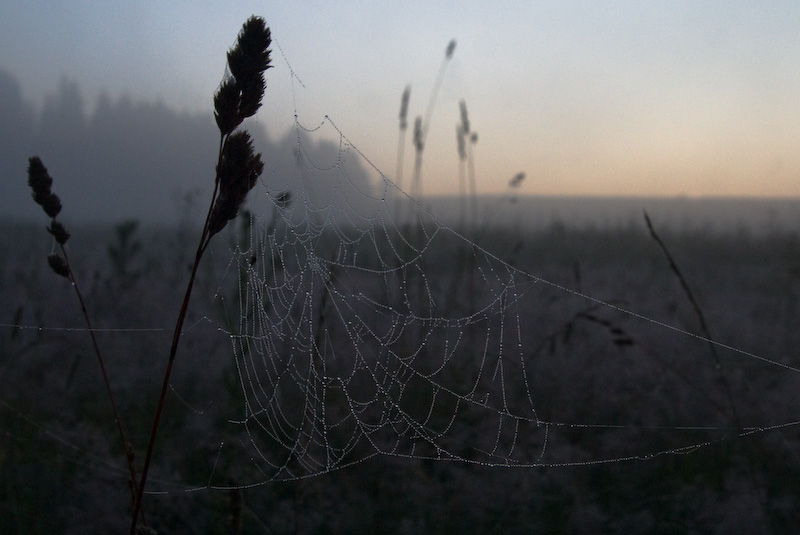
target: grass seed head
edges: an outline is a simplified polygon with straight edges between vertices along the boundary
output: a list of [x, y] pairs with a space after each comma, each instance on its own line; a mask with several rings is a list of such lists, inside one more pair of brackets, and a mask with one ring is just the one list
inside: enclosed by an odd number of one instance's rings
[[53, 181], [46, 168], [43, 164], [39, 157], [34, 156], [29, 159], [28, 174], [28, 183], [31, 188], [34, 201], [41, 206], [49, 218], [55, 218], [61, 209], [61, 203], [59, 197], [51, 191]]
[[231, 76], [223, 82], [214, 97], [215, 119], [222, 135], [229, 135], [246, 118], [255, 114], [260, 107], [266, 87], [264, 71], [271, 67], [270, 50], [271, 34], [263, 19], [259, 17], [252, 17], [244, 23], [236, 44], [227, 54], [228, 65]]
[[243, 119], [255, 115], [261, 105], [266, 86], [266, 83], [262, 74], [259, 74], [240, 83], [241, 95], [239, 109], [239, 114]]
[[241, 123], [243, 119], [238, 112], [240, 91], [234, 79], [230, 78], [222, 83], [214, 97], [214, 105], [215, 109], [214, 116], [221, 134], [226, 135], [231, 133]]
[[454, 52], [456, 45], [456, 40], [454, 39], [449, 42], [447, 47], [446, 50], [446, 59], [448, 59], [449, 60], [452, 56]]
[[509, 183], [509, 187], [514, 188], [516, 188], [520, 186], [524, 180], [526, 176], [527, 175], [523, 172], [519, 172], [510, 179]]
[[235, 218], [249, 191], [253, 188], [262, 172], [264, 165], [261, 159], [261, 155], [254, 152], [251, 138], [247, 131], [241, 131], [228, 137], [223, 148], [222, 158], [217, 168], [217, 174], [219, 182], [219, 192], [213, 207], [209, 222], [209, 238], [224, 228], [228, 221]]
[[34, 194], [41, 193], [49, 193], [53, 182], [53, 181], [38, 155], [33, 157], [29, 158], [28, 173], [28, 183]]
[[262, 17], [251, 16], [243, 25], [237, 39], [237, 43], [227, 54], [231, 74], [238, 80], [247, 80], [255, 76], [261, 75], [266, 69], [270, 68], [270, 57], [271, 33]]
[[47, 258], [48, 264], [53, 271], [57, 274], [64, 277], [68, 278], [70, 271], [69, 267], [65, 259], [61, 256], [57, 254], [49, 254]]
[[399, 114], [400, 124], [400, 129], [404, 131], [407, 127], [407, 116], [408, 108], [410, 97], [411, 86], [407, 85], [404, 90], [401, 99], [401, 105]]
[[63, 245], [67, 242], [70, 237], [69, 233], [66, 229], [63, 224], [55, 220], [52, 220], [49, 227], [47, 229], [49, 233], [53, 235], [56, 241], [59, 245]]
[[462, 98], [459, 103], [461, 122], [461, 127], [466, 135], [470, 133], [470, 124], [467, 110], [465, 101]]
[[415, 147], [418, 152], [422, 152], [424, 148], [424, 136], [422, 124], [422, 116], [417, 116], [415, 120], [414, 127], [414, 143]]
[[460, 161], [466, 160], [465, 137], [465, 133], [461, 125], [456, 126], [457, 142], [457, 148]]

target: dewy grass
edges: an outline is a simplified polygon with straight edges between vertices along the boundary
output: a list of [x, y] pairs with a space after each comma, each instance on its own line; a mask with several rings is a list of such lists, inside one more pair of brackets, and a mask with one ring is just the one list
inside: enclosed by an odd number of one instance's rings
[[[70, 236], [65, 227], [56, 218], [61, 209], [60, 198], [51, 191], [53, 181], [39, 157], [29, 158], [28, 180], [35, 202], [40, 205], [51, 220], [48, 230], [54, 237], [62, 252], [48, 255], [47, 261], [54, 273], [69, 279], [75, 289], [92, 341], [109, 397], [126, 456], [130, 474], [133, 509], [130, 533], [149, 532], [142, 508], [142, 500], [173, 365], [176, 357], [183, 326], [199, 264], [211, 239], [236, 217], [242, 204], [264, 169], [260, 154], [255, 153], [249, 133], [244, 130], [237, 130], [245, 119], [254, 115], [260, 109], [266, 86], [264, 72], [271, 67], [270, 52], [271, 34], [263, 19], [253, 16], [245, 22], [234, 46], [227, 54], [229, 75], [222, 83], [214, 96], [215, 120], [220, 132], [220, 136], [214, 188], [184, 296], [175, 326], [167, 364], [156, 408], [141, 475], [137, 482], [132, 450], [124, 431], [110, 384], [85, 304], [70, 266], [65, 245]], [[141, 528], [136, 527], [140, 517], [145, 525]]]

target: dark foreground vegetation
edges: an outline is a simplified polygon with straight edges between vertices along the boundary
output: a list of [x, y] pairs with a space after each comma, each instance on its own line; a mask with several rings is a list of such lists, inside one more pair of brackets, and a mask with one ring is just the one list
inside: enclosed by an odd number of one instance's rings
[[[644, 226], [613, 230], [573, 229], [558, 224], [540, 231], [484, 230], [473, 239], [526, 277], [525, 299], [503, 316], [506, 329], [520, 329], [525, 370], [487, 386], [488, 421], [460, 415], [445, 432], [448, 443], [481, 449], [486, 433], [495, 433], [504, 403], [493, 401], [501, 388], [512, 413], [532, 406], [538, 420], [512, 436], [518, 448], [496, 459], [495, 465], [431, 459], [424, 452], [377, 455], [369, 444], [356, 445], [341, 469], [294, 471], [298, 480], [270, 468], [251, 445], [269, 445], [269, 430], [240, 425], [252, 387], [240, 378], [244, 352], [232, 350], [231, 332], [248, 307], [242, 304], [242, 273], [267, 258], [242, 246], [242, 224], [221, 233], [198, 272], [194, 300], [184, 324], [184, 363], [173, 374], [153, 465], [145, 515], [158, 533], [785, 533], [800, 528], [800, 429], [794, 424], [800, 395], [797, 318], [800, 289], [800, 237], [790, 232], [762, 234], [659, 233], [693, 292], [712, 338], [739, 351], [705, 343], [696, 313], [674, 271]], [[125, 532], [131, 519], [130, 491], [122, 447], [68, 280], [54, 276], [44, 261], [50, 247], [39, 227], [5, 224], [0, 243], [0, 430], [0, 515], [3, 534]], [[143, 229], [129, 223], [112, 229], [74, 229], [71, 254], [87, 302], [137, 463], [145, 447], [170, 331], [194, 254], [186, 238], [190, 229]], [[457, 238], [438, 242], [425, 259], [425, 272], [437, 304], [446, 304], [452, 317], [468, 317], [492, 279], [465, 279], [476, 250]], [[474, 360], [481, 353], [462, 345], [460, 376], [452, 368], [435, 379], [467, 401], [479, 398], [468, 390], [477, 383]], [[406, 412], [430, 411], [429, 428], [454, 413], [452, 406], [436, 405], [422, 386], [414, 399], [396, 398]], [[330, 305], [311, 314], [327, 325], [336, 359], [349, 358], [332, 326], [347, 313]], [[493, 337], [491, 324], [474, 321], [477, 340]], [[301, 254], [282, 269], [310, 272]], [[353, 408], [332, 395], [326, 402], [344, 414]], [[329, 276], [346, 280], [348, 261], [342, 260]], [[433, 359], [440, 352], [434, 333], [426, 342]], [[291, 421], [291, 391], [280, 401]], [[329, 298], [352, 299], [342, 285]], [[408, 341], [392, 349], [420, 347]], [[300, 246], [285, 243], [282, 254]], [[271, 421], [253, 417], [251, 424]]]

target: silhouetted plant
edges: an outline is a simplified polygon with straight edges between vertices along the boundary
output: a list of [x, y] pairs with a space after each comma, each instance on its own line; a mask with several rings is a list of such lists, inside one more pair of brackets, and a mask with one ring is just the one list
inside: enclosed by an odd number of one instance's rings
[[462, 98], [459, 103], [460, 118], [461, 122], [456, 126], [457, 144], [459, 159], [459, 192], [461, 200], [461, 217], [460, 224], [462, 231], [466, 231], [465, 221], [466, 215], [465, 205], [467, 193], [467, 173], [469, 178], [468, 184], [471, 212], [470, 222], [472, 231], [477, 228], [478, 218], [475, 167], [472, 146], [477, 143], [477, 133], [472, 131], [465, 102]]
[[[415, 119], [413, 137], [413, 141], [415, 149], [415, 161], [413, 174], [410, 191], [412, 196], [420, 200], [422, 196], [422, 179], [421, 175], [422, 167], [422, 156], [425, 146], [427, 136], [430, 126], [432, 115], [441, 84], [443, 80], [446, 68], [454, 52], [456, 45], [456, 40], [451, 40], [448, 44], [446, 49], [445, 56], [439, 70], [430, 98], [424, 120], [420, 115]], [[401, 120], [401, 128], [405, 123], [404, 116]], [[401, 113], [404, 111], [401, 104]]]
[[[403, 167], [405, 148], [405, 133], [408, 125], [407, 121], [408, 109], [410, 98], [411, 86], [407, 85], [404, 90], [401, 97], [401, 104], [399, 114], [399, 129], [397, 155], [395, 181], [398, 191], [401, 191], [403, 179]], [[399, 216], [401, 212], [401, 199], [398, 192], [395, 204], [396, 212]]]
[[708, 343], [709, 350], [713, 357], [716, 369], [719, 370], [720, 378], [725, 390], [730, 410], [730, 417], [737, 430], [742, 428], [739, 412], [723, 367], [719, 354], [711, 336], [703, 311], [690, 288], [686, 279], [662, 239], [657, 233], [647, 212], [645, 210], [643, 214], [650, 235], [667, 259], [671, 270], [677, 278], [698, 319], [703, 339]]
[[[126, 454], [130, 473], [133, 510], [130, 534], [151, 532], [142, 511], [142, 499], [161, 417], [186, 314], [200, 261], [213, 236], [225, 228], [228, 222], [236, 217], [249, 192], [265, 168], [260, 154], [255, 153], [250, 135], [246, 130], [237, 130], [245, 119], [254, 115], [260, 108], [266, 86], [264, 74], [270, 67], [271, 32], [262, 18], [253, 16], [244, 23], [235, 44], [227, 54], [228, 74], [214, 96], [214, 115], [220, 134], [214, 189], [174, 331], [167, 364], [156, 408], [140, 479], [137, 483], [132, 450], [126, 438], [102, 358], [84, 302], [69, 262], [65, 245], [70, 236], [63, 224], [55, 219], [61, 209], [61, 200], [51, 190], [53, 181], [39, 157], [29, 158], [28, 179], [34, 199], [51, 219], [48, 229], [60, 247], [60, 253], [49, 254], [47, 261], [54, 273], [69, 279], [75, 289], [95, 350]], [[129, 261], [138, 251], [141, 244], [132, 238], [137, 226], [135, 222], [126, 222], [116, 228], [118, 243], [108, 249], [115, 271], [119, 274], [128, 274]], [[137, 528], [140, 515], [144, 525]]]
[[77, 297], [91, 340], [111, 406], [113, 415], [125, 454], [129, 473], [129, 484], [134, 501], [136, 496], [136, 473], [134, 465], [134, 456], [130, 443], [127, 439], [103, 359], [79, 284], [73, 273], [65, 245], [70, 238], [70, 234], [62, 223], [56, 219], [62, 208], [60, 199], [52, 190], [53, 179], [39, 157], [35, 156], [29, 159], [28, 172], [28, 183], [31, 189], [34, 201], [42, 207], [45, 213], [50, 219], [50, 224], [47, 228], [48, 232], [52, 234], [59, 247], [60, 253], [50, 253], [47, 258], [48, 265], [58, 275], [69, 279]]
[[264, 73], [270, 66], [271, 32], [261, 17], [251, 17], [244, 24], [235, 45], [227, 54], [230, 75], [221, 85], [214, 97], [215, 117], [220, 133], [220, 139], [214, 191], [177, 321], [146, 454], [131, 526], [131, 535], [135, 535], [138, 513], [140, 509], [147, 476], [172, 371], [198, 267], [211, 238], [225, 227], [229, 221], [235, 218], [248, 193], [254, 186], [264, 167], [260, 154], [254, 152], [251, 138], [247, 131], [235, 131], [244, 119], [255, 114], [260, 107], [266, 86]]
[[[665, 256], [683, 291], [691, 305], [699, 324], [702, 337], [707, 343], [727, 399], [729, 417], [735, 429], [739, 432], [744, 428], [739, 409], [721, 359], [714, 342], [704, 314], [687, 281], [675, 260], [664, 242], [656, 231], [648, 214], [645, 210], [643, 214], [650, 235]], [[743, 446], [745, 455], [748, 459], [748, 473], [753, 483], [754, 488], [758, 489], [763, 485], [754, 467], [766, 456], [757, 444], [744, 443]], [[759, 504], [767, 517], [767, 504], [762, 492], [759, 497]]]

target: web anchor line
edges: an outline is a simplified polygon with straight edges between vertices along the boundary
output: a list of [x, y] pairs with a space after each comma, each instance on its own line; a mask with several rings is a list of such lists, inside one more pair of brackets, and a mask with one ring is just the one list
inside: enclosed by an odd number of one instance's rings
[[[714, 373], [704, 368], [686, 378], [680, 368], [705, 360], [688, 358], [705, 342], [776, 371], [799, 372], [800, 368], [697, 334], [671, 323], [536, 274], [537, 266], [507, 259], [445, 224], [408, 196], [404, 201], [417, 216], [413, 225], [399, 219], [394, 203], [385, 200], [395, 186], [328, 117], [311, 131], [296, 124], [298, 195], [288, 207], [274, 204], [253, 222], [251, 243], [235, 251], [233, 273], [238, 273], [238, 320], [228, 332], [246, 411], [232, 421], [251, 446], [261, 482], [304, 479], [362, 463], [377, 456], [458, 462], [487, 466], [522, 467], [584, 466], [633, 461], [650, 461], [666, 455], [684, 455], [729, 441], [795, 427], [797, 421], [747, 421], [742, 429], [686, 414], [665, 418], [657, 400], [646, 397], [659, 381], [667, 381], [693, 396], [713, 396]], [[568, 408], [586, 394], [595, 374], [613, 390], [591, 402], [610, 413], [584, 414]], [[331, 133], [335, 150], [322, 157], [309, 137], [322, 138]], [[570, 453], [575, 447], [599, 441], [613, 445], [603, 451]], [[668, 348], [659, 340], [650, 341], [641, 324], [653, 326], [658, 337], [671, 332]], [[356, 160], [379, 185], [371, 188], [350, 163]], [[474, 295], [461, 293], [471, 278]], [[643, 433], [657, 443], [636, 442]], [[468, 256], [471, 266], [456, 260]]]

